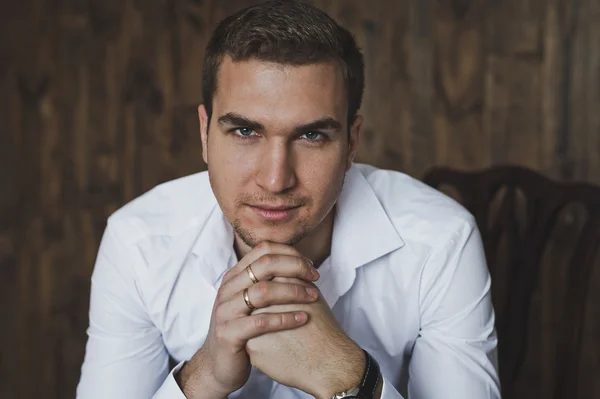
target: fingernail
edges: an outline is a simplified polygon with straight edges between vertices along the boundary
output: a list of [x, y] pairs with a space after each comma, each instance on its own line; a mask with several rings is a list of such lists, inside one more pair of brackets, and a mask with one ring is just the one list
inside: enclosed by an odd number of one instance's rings
[[302, 323], [303, 322], [307, 319], [307, 315], [304, 313], [296, 313], [294, 317], [295, 317], [296, 322]]
[[317, 269], [313, 268], [311, 270], [311, 275], [312, 275], [314, 280], [318, 280], [320, 277], [320, 275]]
[[308, 294], [309, 295], [314, 298], [317, 298], [318, 296], [318, 290], [316, 288], [310, 287], [306, 287], [305, 289]]

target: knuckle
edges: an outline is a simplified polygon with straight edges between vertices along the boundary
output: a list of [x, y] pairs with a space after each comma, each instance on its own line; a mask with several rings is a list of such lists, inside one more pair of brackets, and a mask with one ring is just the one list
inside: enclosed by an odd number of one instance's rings
[[254, 285], [254, 288], [259, 296], [262, 298], [268, 297], [270, 289], [268, 283], [264, 281], [259, 281], [258, 283]]
[[273, 264], [274, 263], [277, 256], [277, 255], [269, 253], [264, 255], [259, 258], [260, 264], [263, 266], [269, 266]]
[[276, 270], [277, 258], [277, 256], [272, 254], [268, 254], [270, 255], [265, 255], [264, 260], [261, 264], [262, 268], [260, 269], [262, 273], [262, 278], [265, 279], [269, 280], [273, 278]]
[[299, 298], [301, 299], [305, 297], [306, 295], [304, 288], [299, 285], [295, 284], [292, 285], [293, 294], [294, 298]]
[[215, 308], [214, 312], [214, 316], [217, 323], [222, 323], [227, 322], [230, 317], [228, 315], [228, 310], [227, 306], [221, 305], [220, 305]]
[[273, 255], [267, 254], [260, 257], [251, 264], [253, 271], [257, 276], [260, 276], [259, 279], [264, 279], [265, 270], [269, 270], [273, 261]]
[[289, 247], [291, 251], [290, 254], [291, 256], [295, 256], [301, 258], [303, 257], [302, 253], [297, 249], [293, 247]]
[[220, 344], [224, 344], [228, 343], [228, 337], [224, 328], [220, 327], [219, 329], [219, 327], [215, 329], [215, 340]]
[[296, 263], [296, 265], [298, 269], [301, 273], [310, 273], [310, 266], [306, 260], [301, 258], [297, 258]]
[[290, 314], [285, 313], [281, 314], [278, 321], [280, 323], [278, 323], [280, 327], [292, 325], [294, 320], [294, 316], [291, 314]]
[[268, 319], [266, 314], [259, 314], [254, 320], [254, 324], [256, 328], [260, 331], [265, 330], [268, 326]]
[[262, 241], [258, 246], [258, 248], [262, 251], [269, 252], [272, 248], [272, 244], [266, 241]]

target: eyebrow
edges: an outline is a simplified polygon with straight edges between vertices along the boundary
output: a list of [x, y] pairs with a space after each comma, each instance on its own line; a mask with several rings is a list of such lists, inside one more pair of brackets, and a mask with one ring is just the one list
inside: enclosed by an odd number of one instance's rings
[[[324, 117], [314, 121], [295, 127], [293, 132], [296, 134], [317, 130], [333, 130], [337, 132], [342, 131], [342, 123], [331, 117]], [[225, 125], [234, 126], [242, 126], [260, 132], [265, 130], [264, 125], [256, 121], [254, 121], [242, 115], [230, 112], [219, 117], [217, 122], [221, 127]]]
[[337, 132], [342, 131], [342, 126], [341, 122], [340, 122], [335, 119], [331, 117], [324, 117], [309, 123], [299, 126], [294, 129], [296, 133], [301, 133], [309, 131], [318, 130], [333, 130]]
[[225, 125], [234, 126], [242, 126], [251, 129], [255, 131], [264, 131], [264, 126], [258, 122], [250, 120], [242, 115], [230, 112], [219, 117], [217, 122], [221, 127]]

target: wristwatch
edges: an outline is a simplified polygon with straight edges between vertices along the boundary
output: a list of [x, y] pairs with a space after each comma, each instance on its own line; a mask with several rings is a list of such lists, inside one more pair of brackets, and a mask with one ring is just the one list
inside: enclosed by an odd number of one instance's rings
[[377, 385], [381, 376], [379, 366], [377, 362], [368, 352], [363, 349], [366, 359], [366, 364], [364, 376], [360, 385], [347, 391], [334, 394], [330, 399], [349, 399], [353, 398], [358, 399], [373, 399], [376, 391]]

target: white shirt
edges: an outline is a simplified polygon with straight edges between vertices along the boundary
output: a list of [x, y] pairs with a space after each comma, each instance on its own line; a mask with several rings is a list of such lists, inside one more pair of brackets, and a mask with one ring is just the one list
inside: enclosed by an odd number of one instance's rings
[[[355, 163], [348, 173], [336, 209], [330, 257], [319, 268], [321, 278], [316, 283], [346, 333], [379, 362], [384, 379], [382, 399], [491, 399], [500, 397], [496, 361], [496, 337], [490, 293], [490, 279], [479, 234], [473, 217], [456, 202], [407, 175]], [[213, 303], [224, 273], [237, 262], [233, 246], [233, 231], [220, 209], [209, 184], [207, 172], [203, 172], [162, 184], [123, 207], [110, 217], [100, 247], [92, 278], [89, 337], [76, 397], [83, 399], [185, 398], [174, 379], [174, 374], [203, 344], [207, 334]], [[274, 382], [254, 368], [246, 385], [229, 398], [310, 399], [306, 393]], [[168, 369], [169, 355], [179, 364], [172, 370]]]

